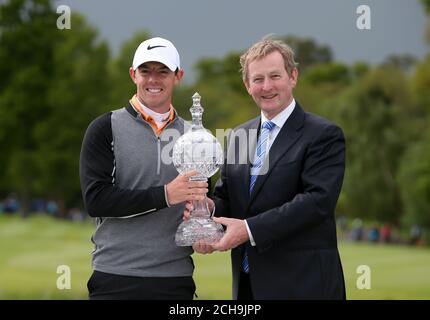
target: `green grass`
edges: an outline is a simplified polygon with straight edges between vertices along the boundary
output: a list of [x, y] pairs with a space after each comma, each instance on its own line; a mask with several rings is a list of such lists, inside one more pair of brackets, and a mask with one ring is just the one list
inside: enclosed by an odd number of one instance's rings
[[[74, 223], [66, 221], [54, 220], [49, 217], [36, 215], [23, 221], [20, 217], [0, 215], [0, 299], [87, 299], [86, 283], [91, 273], [91, 252], [93, 248], [90, 239], [95, 226], [91, 223]], [[344, 243], [339, 246], [346, 279], [348, 299], [430, 299], [430, 249], [399, 246], [360, 244]], [[194, 277], [196, 282], [198, 299], [231, 299], [231, 281], [229, 252], [206, 255], [194, 254], [196, 269]], [[371, 270], [371, 290], [357, 290], [356, 282], [360, 274], [355, 272], [359, 265], [368, 265]], [[61, 274], [57, 274], [58, 265], [68, 265], [71, 270], [71, 290], [57, 290], [56, 283]]]

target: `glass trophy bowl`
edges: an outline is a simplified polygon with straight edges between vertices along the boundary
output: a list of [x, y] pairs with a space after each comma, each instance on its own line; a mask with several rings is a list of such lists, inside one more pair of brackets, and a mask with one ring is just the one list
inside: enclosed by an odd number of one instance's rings
[[[181, 175], [196, 170], [198, 174], [189, 178], [190, 180], [197, 181], [205, 181], [217, 172], [223, 161], [223, 154], [222, 147], [218, 140], [207, 130], [202, 126], [202, 115], [204, 110], [200, 104], [201, 97], [197, 92], [193, 96], [193, 105], [190, 109], [192, 116], [192, 124], [190, 129], [177, 140], [173, 148], [173, 162], [177, 170]], [[204, 200], [196, 200], [192, 201], [193, 209], [190, 213], [190, 218], [182, 222], [178, 228], [175, 237], [175, 241], [178, 246], [191, 246], [197, 242], [208, 244], [212, 244], [218, 241], [223, 236], [224, 232], [222, 225], [215, 223], [211, 218], [211, 214], [209, 211], [206, 196]]]

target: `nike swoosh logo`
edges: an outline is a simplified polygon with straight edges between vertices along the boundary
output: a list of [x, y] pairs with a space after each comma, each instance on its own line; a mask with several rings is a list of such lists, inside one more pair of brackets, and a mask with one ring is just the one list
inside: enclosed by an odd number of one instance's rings
[[159, 45], [150, 47], [152, 46], [148, 45], [147, 50], [151, 50], [155, 48], [161, 47], [165, 47], [166, 46]]

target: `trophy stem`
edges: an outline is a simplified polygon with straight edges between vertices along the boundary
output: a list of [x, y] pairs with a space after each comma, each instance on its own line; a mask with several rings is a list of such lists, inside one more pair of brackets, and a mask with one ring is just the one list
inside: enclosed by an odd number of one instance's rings
[[[190, 213], [190, 218], [210, 218], [211, 216], [208, 206], [207, 199], [206, 195], [205, 195], [203, 200], [194, 200], [192, 201], [193, 209]], [[195, 176], [190, 178], [190, 180], [197, 181], [207, 181], [207, 177]]]
[[[191, 212], [189, 220], [182, 222], [179, 227], [175, 236], [175, 241], [178, 246], [190, 246], [197, 242], [202, 242], [208, 244], [214, 243], [220, 240], [224, 233], [222, 225], [216, 223], [211, 219], [211, 215], [208, 206], [206, 194], [203, 200], [192, 200], [193, 208]], [[207, 181], [207, 178], [199, 176], [194, 176], [189, 179], [195, 181]]]
[[192, 205], [193, 203], [193, 209], [190, 213], [190, 217], [195, 218], [210, 218], [211, 215], [208, 208], [207, 200], [206, 195], [204, 200], [193, 200]]

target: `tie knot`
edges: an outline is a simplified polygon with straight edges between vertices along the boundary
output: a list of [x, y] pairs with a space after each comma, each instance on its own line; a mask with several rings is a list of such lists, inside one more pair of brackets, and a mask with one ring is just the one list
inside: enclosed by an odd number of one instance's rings
[[262, 126], [264, 128], [269, 130], [269, 131], [273, 129], [275, 127], [275, 123], [271, 122], [273, 121], [267, 120], [269, 121], [265, 121]]

